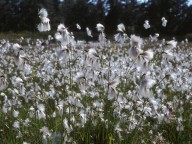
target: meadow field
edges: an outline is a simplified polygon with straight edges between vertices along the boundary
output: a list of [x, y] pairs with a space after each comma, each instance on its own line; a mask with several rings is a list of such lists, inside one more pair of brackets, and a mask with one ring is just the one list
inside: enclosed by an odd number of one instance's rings
[[1, 35], [0, 40], [0, 115], [0, 143], [5, 144], [84, 144], [159, 144], [188, 144], [192, 143], [192, 44], [185, 37], [181, 42], [174, 39], [165, 39], [161, 38], [156, 35], [145, 38], [142, 38], [133, 34], [128, 36], [120, 30], [115, 36], [115, 39], [107, 40], [103, 30], [98, 33], [99, 41], [92, 41], [78, 40], [73, 34], [65, 29], [60, 28], [65, 25], [60, 25], [55, 35], [49, 35], [38, 38], [38, 33], [35, 37], [24, 36], [17, 34], [10, 36]]

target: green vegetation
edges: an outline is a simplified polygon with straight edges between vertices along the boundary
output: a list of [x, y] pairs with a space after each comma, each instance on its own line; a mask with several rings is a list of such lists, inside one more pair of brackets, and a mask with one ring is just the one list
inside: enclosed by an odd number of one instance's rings
[[[60, 49], [60, 44], [54, 41], [54, 45], [38, 45], [39, 41], [35, 39], [37, 36], [31, 37], [31, 33], [26, 33], [16, 34], [0, 34], [0, 38], [8, 39], [13, 46], [12, 39], [21, 44], [28, 59], [25, 64], [21, 69], [19, 64], [14, 61], [14, 52], [18, 49], [8, 49], [5, 45], [1, 45], [1, 75], [0, 84], [1, 88], [0, 97], [0, 137], [1, 143], [18, 144], [61, 143], [94, 144], [110, 144], [163, 143], [167, 144], [169, 143], [190, 144], [192, 140], [192, 117], [191, 113], [192, 107], [191, 82], [191, 77], [192, 71], [190, 71], [191, 65], [190, 56], [192, 52], [191, 47], [188, 42], [180, 43], [175, 47], [169, 46], [161, 43], [161, 41], [152, 42], [148, 39], [141, 43], [144, 47], [144, 52], [138, 55], [142, 57], [147, 50], [151, 48], [155, 54], [149, 65], [154, 65], [146, 73], [142, 66], [140, 71], [138, 57], [134, 60], [129, 55], [128, 50], [135, 44], [142, 42], [138, 37], [132, 35], [128, 41], [122, 45], [113, 42], [104, 46], [100, 43], [81, 44], [81, 49], [78, 44], [75, 45], [69, 44], [65, 50]], [[34, 38], [34, 40], [29, 42], [30, 46], [26, 46], [24, 41], [29, 37]], [[173, 55], [168, 57], [168, 51], [163, 51], [162, 46], [165, 50], [169, 49]], [[21, 36], [25, 38], [21, 41], [17, 41]], [[47, 33], [38, 35], [43, 38]], [[1, 87], [6, 83], [6, 88]], [[41, 39], [42, 42], [48, 39]], [[154, 85], [151, 84], [155, 81]], [[145, 85], [145, 79], [147, 84]], [[146, 59], [140, 60], [145, 61]]]

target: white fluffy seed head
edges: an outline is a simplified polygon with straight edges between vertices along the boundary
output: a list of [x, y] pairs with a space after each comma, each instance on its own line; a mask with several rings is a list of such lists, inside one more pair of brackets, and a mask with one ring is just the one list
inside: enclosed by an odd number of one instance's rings
[[102, 32], [103, 32], [105, 28], [102, 24], [99, 23], [96, 25], [97, 31]]
[[40, 17], [47, 17], [48, 15], [48, 13], [46, 9], [45, 8], [41, 8], [38, 14], [39, 14]]
[[117, 31], [122, 32], [124, 33], [125, 31], [125, 27], [123, 23], [119, 24], [117, 27]]

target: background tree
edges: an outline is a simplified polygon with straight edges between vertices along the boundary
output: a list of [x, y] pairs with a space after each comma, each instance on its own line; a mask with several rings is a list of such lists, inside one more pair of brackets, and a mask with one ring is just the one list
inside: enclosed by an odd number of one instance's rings
[[[124, 23], [126, 27], [128, 35], [134, 33], [145, 36], [149, 36], [149, 34], [157, 33], [157, 31], [161, 35], [185, 35], [188, 33], [192, 33], [191, 22], [192, 24], [192, 6], [187, 6], [188, 0], [149, 0], [142, 3], [137, 0], [99, 0], [95, 1], [87, 0], [64, 0], [63, 2], [59, 0], [0, 0], [0, 31], [37, 31], [36, 27], [39, 21], [38, 12], [39, 8], [45, 7], [48, 11], [52, 30], [56, 30], [59, 23], [65, 23], [66, 26], [70, 26], [70, 29], [74, 31], [77, 30], [74, 25], [77, 23], [79, 23], [85, 31], [85, 27], [89, 27], [96, 32], [95, 27], [97, 23], [102, 23], [106, 28], [106, 32], [109, 33], [114, 34], [117, 28], [117, 24]], [[147, 30], [144, 29], [143, 24], [145, 20], [149, 20], [151, 28]], [[168, 20], [167, 27], [162, 27], [161, 17], [164, 17]]]
[[[146, 16], [146, 19], [149, 19], [152, 25], [152, 32], [160, 32], [163, 34], [181, 34], [182, 32], [183, 23], [186, 19], [186, 14], [188, 6], [187, 7], [187, 2], [188, 0], [149, 0], [148, 3], [148, 7], [146, 8], [148, 12]], [[161, 18], [164, 17], [167, 19], [168, 19], [167, 27], [165, 28], [161, 26]]]

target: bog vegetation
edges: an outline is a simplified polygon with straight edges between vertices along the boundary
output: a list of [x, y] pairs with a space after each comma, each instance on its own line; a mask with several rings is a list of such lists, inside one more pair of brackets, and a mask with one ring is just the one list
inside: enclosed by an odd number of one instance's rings
[[[92, 144], [143, 143], [191, 143], [192, 139], [192, 61], [191, 57], [192, 53], [191, 44], [185, 37], [182, 41], [177, 41], [175, 38], [167, 40], [159, 37], [157, 33], [144, 39], [134, 34], [127, 35], [123, 22], [117, 26], [117, 32], [112, 40], [106, 39], [105, 26], [99, 23], [96, 26], [98, 33], [98, 42], [89, 41], [93, 36], [91, 29], [86, 27], [87, 36], [86, 40], [78, 40], [72, 32], [63, 24], [59, 24], [55, 32], [54, 36], [48, 35], [46, 39], [33, 39], [29, 37], [18, 37], [16, 41], [12, 41], [8, 39], [0, 39], [0, 54], [0, 108], [0, 139], [1, 143], [33, 144], [62, 143]], [[37, 29], [42, 32], [49, 31], [51, 27], [46, 9], [39, 10], [40, 22]], [[143, 24], [143, 28], [150, 29], [150, 21], [146, 20]], [[162, 16], [162, 27], [166, 27], [168, 20]], [[79, 31], [82, 27], [77, 23], [75, 26]]]

